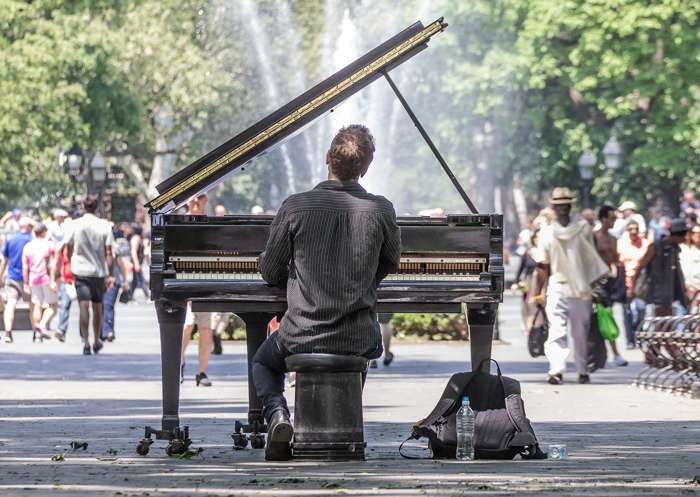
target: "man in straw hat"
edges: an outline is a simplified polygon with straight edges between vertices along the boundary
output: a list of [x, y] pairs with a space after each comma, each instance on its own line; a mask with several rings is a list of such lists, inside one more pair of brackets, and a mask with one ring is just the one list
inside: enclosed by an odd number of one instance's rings
[[[573, 222], [570, 217], [574, 198], [570, 190], [564, 187], [555, 187], [551, 193], [550, 204], [555, 213], [555, 221], [541, 230], [539, 249], [535, 255], [537, 263], [537, 279], [535, 287], [535, 300], [538, 306], [545, 308], [549, 323], [549, 334], [545, 347], [545, 355], [550, 363], [548, 382], [554, 385], [562, 384], [567, 360], [569, 351], [566, 328], [570, 326], [573, 339], [575, 360], [579, 383], [590, 383], [590, 378], [587, 371], [588, 354], [587, 339], [592, 309], [591, 304], [592, 284], [608, 273], [608, 267], [599, 256], [595, 248], [590, 225], [584, 220]], [[542, 291], [547, 284], [546, 306]]]

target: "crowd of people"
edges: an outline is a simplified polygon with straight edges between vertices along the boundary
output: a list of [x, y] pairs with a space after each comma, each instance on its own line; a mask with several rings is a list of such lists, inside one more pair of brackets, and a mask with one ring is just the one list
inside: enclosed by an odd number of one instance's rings
[[[48, 219], [27, 215], [17, 208], [0, 218], [0, 284], [3, 288], [0, 304], [3, 308], [4, 342], [12, 344], [17, 304], [22, 301], [29, 302], [33, 342], [54, 338], [64, 343], [68, 331], [70, 311], [73, 302], [78, 301], [80, 321], [79, 325], [84, 354], [99, 353], [104, 343], [115, 340], [115, 306], [118, 300], [125, 303], [134, 299], [135, 289], [140, 289], [147, 299], [149, 294], [144, 268], [148, 266], [150, 251], [149, 238], [138, 223], [111, 223], [98, 217], [98, 197], [87, 195], [80, 208], [70, 215], [64, 208], [54, 209]], [[92, 344], [89, 336], [90, 316], [92, 315]]]
[[[571, 329], [579, 383], [590, 382], [587, 340], [594, 301], [609, 307], [617, 303], [623, 307], [625, 340], [628, 349], [635, 348], [635, 332], [646, 315], [665, 316], [700, 312], [700, 203], [692, 192], [686, 192], [679, 207], [680, 217], [671, 218], [660, 202], [655, 205], [648, 223], [633, 201], [625, 201], [619, 206], [602, 205], [596, 210], [584, 209], [576, 221], [572, 216], [573, 195], [568, 188], [555, 188], [550, 198], [550, 206], [542, 210], [519, 235], [517, 252], [522, 258], [512, 291], [522, 291], [522, 327], [525, 334], [545, 320], [548, 325], [548, 337], [544, 351], [550, 363], [548, 382], [554, 384], [562, 383], [568, 353], [567, 328]], [[613, 339], [610, 344], [616, 366], [627, 366]]]

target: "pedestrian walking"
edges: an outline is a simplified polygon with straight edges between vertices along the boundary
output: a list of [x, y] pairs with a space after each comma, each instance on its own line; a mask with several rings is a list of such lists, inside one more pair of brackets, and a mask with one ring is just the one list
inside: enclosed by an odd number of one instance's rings
[[[378, 313], [377, 318], [379, 325], [382, 338], [383, 352], [383, 364], [386, 368], [394, 361], [394, 354], [390, 351], [393, 334], [393, 326], [391, 322], [393, 315], [392, 313]], [[378, 364], [377, 359], [372, 359], [370, 362], [370, 368], [377, 368]]]
[[42, 341], [50, 337], [48, 330], [49, 324], [56, 312], [58, 299], [56, 281], [49, 276], [49, 265], [54, 253], [53, 245], [47, 238], [47, 227], [42, 223], [37, 223], [34, 228], [34, 234], [35, 238], [24, 246], [22, 256], [24, 292], [31, 295], [31, 311], [33, 319], [33, 341], [37, 340]]
[[[196, 386], [212, 387], [212, 383], [206, 373], [210, 356], [213, 348], [212, 312], [193, 312], [191, 306], [191, 302], [188, 301], [184, 326], [183, 329], [183, 337], [181, 367], [181, 382], [184, 382], [184, 374], [186, 365], [185, 360], [185, 353], [190, 341], [195, 325], [199, 334], [198, 351], [199, 368], [195, 380]], [[187, 204], [187, 214], [194, 215], [203, 215], [208, 198], [206, 194], [200, 194], [190, 199]]]
[[522, 293], [521, 312], [521, 329], [526, 336], [534, 324], [537, 308], [533, 301], [535, 287], [536, 285], [535, 280], [536, 276], [535, 271], [537, 264], [535, 257], [535, 253], [538, 249], [539, 239], [539, 229], [534, 229], [528, 242], [527, 247], [521, 256], [520, 264], [516, 274], [515, 283], [510, 287], [513, 292], [519, 291]]
[[[605, 281], [602, 288], [605, 307], [611, 307], [615, 303], [624, 303], [626, 299], [624, 268], [620, 262], [617, 249], [617, 239], [609, 233], [616, 220], [615, 208], [608, 205], [602, 205], [598, 211], [599, 229], [594, 231], [594, 240], [597, 252], [601, 258], [608, 266], [610, 274]], [[618, 350], [616, 340], [612, 339], [609, 343], [614, 356], [613, 363], [617, 366], [627, 366], [628, 362], [622, 357]]]
[[619, 259], [623, 265], [625, 273], [625, 279], [626, 299], [623, 305], [625, 320], [625, 329], [627, 349], [632, 349], [636, 347], [635, 333], [645, 316], [646, 301], [640, 296], [635, 294], [634, 283], [641, 261], [651, 242], [640, 235], [638, 224], [633, 220], [627, 226], [627, 232], [618, 241], [617, 247]]
[[3, 259], [0, 265], [0, 285], [4, 286], [5, 292], [5, 307], [3, 313], [5, 332], [4, 339], [5, 343], [13, 343], [12, 333], [17, 302], [21, 300], [27, 300], [28, 296], [24, 288], [24, 280], [22, 262], [22, 256], [24, 248], [32, 239], [31, 231], [34, 223], [31, 218], [23, 217], [18, 220], [19, 231], [7, 239], [3, 249]]
[[646, 223], [643, 216], [638, 211], [636, 203], [632, 201], [625, 201], [619, 206], [618, 210], [621, 212], [622, 216], [616, 220], [610, 233], [618, 239], [625, 233], [627, 225], [633, 221], [637, 222], [641, 234], [645, 235], [647, 230], [646, 227]]
[[688, 243], [682, 245], [681, 249], [680, 260], [681, 266], [685, 280], [686, 287], [686, 291], [689, 303], [688, 309], [690, 313], [696, 313], [700, 312], [700, 225], [695, 224], [690, 231]]
[[648, 300], [655, 305], [655, 317], [671, 316], [673, 312], [673, 302], [679, 302], [682, 306], [687, 307], [687, 299], [683, 274], [679, 259], [680, 251], [680, 245], [683, 241], [688, 231], [688, 227], [683, 219], [677, 218], [672, 220], [668, 235], [650, 244], [644, 256], [640, 262], [640, 269], [635, 276], [635, 281], [641, 276], [643, 267], [648, 273], [644, 276], [649, 278], [648, 291]]
[[[594, 245], [590, 225], [584, 220], [573, 222], [571, 218], [573, 195], [567, 187], [557, 187], [552, 190], [550, 202], [555, 214], [555, 220], [541, 230], [540, 247], [537, 253], [537, 283], [535, 299], [538, 306], [544, 308], [549, 321], [549, 335], [545, 347], [545, 355], [549, 362], [548, 383], [555, 385], [561, 384], [566, 367], [566, 360], [570, 352], [567, 337], [567, 327], [571, 327], [577, 373], [579, 383], [590, 383], [590, 378], [587, 370], [588, 356], [587, 340], [592, 310], [592, 285], [608, 273], [607, 266], [598, 255]], [[546, 284], [547, 288], [546, 305], [542, 291]]]
[[127, 279], [127, 270], [125, 257], [129, 252], [129, 243], [124, 237], [124, 233], [115, 226], [113, 233], [114, 239], [113, 254], [112, 277], [115, 279], [113, 285], [105, 291], [103, 298], [103, 314], [100, 335], [102, 341], [112, 342], [116, 338], [115, 331], [115, 305], [120, 291], [129, 293], [129, 283]]
[[131, 296], [134, 297], [134, 293], [137, 289], [141, 289], [146, 299], [150, 299], [150, 294], [148, 286], [145, 281], [142, 271], [142, 267], [145, 256], [143, 234], [143, 229], [141, 225], [137, 223], [133, 223], [131, 227], [132, 233], [129, 240], [130, 248], [131, 261], [133, 265], [133, 277], [131, 285]]
[[80, 310], [80, 333], [84, 342], [83, 349], [83, 355], [91, 355], [91, 350], [89, 335], [89, 323], [91, 310], [94, 341], [92, 348], [92, 352], [97, 353], [104, 347], [100, 337], [103, 311], [103, 299], [105, 291], [113, 285], [115, 279], [111, 276], [113, 263], [112, 249], [114, 242], [110, 224], [96, 216], [98, 201], [97, 197], [93, 195], [88, 195], [82, 204], [85, 212], [81, 217], [71, 222], [65, 241], [70, 257], [71, 269], [75, 279], [76, 292]]

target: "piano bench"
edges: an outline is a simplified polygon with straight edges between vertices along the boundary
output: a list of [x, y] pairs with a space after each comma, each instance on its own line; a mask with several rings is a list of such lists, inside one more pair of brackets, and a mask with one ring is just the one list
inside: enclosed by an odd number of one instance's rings
[[287, 369], [296, 373], [294, 424], [294, 435], [292, 443], [292, 454], [295, 459], [316, 460], [364, 460], [366, 444], [364, 440], [362, 394], [364, 376], [367, 370], [367, 360], [362, 357], [328, 354], [294, 354], [286, 359]]

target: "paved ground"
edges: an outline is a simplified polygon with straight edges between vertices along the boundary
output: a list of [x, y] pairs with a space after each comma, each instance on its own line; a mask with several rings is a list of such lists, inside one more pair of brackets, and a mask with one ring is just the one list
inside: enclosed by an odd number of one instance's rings
[[[700, 473], [700, 402], [632, 388], [628, 383], [641, 368], [639, 352], [629, 353], [630, 367], [608, 369], [594, 375], [592, 385], [567, 384], [554, 388], [542, 382], [546, 367], [543, 359], [530, 359], [517, 327], [517, 300], [508, 297], [502, 316], [504, 344], [495, 346], [494, 353], [505, 373], [521, 380], [528, 413], [543, 444], [566, 443], [570, 454], [569, 461], [447, 462], [401, 460], [397, 453], [398, 445], [410, 430], [411, 423], [427, 414], [439, 396], [450, 373], [467, 368], [468, 343], [395, 344], [396, 364], [372, 371], [364, 394], [368, 455], [366, 463], [264, 463], [262, 451], [232, 451], [230, 437], [233, 419], [246, 416], [245, 358], [243, 344], [226, 343], [224, 356], [214, 358], [210, 370], [214, 388], [195, 388], [191, 369], [183, 393], [182, 419], [190, 425], [195, 445], [206, 450], [190, 461], [167, 458], [159, 442], [147, 457], [136, 456], [134, 450], [145, 424], [158, 424], [160, 417], [159, 347], [154, 315], [151, 306], [133, 305], [118, 307], [118, 341], [108, 345], [100, 356], [84, 357], [74, 328], [67, 343], [32, 344], [28, 334], [17, 334], [15, 345], [0, 344], [0, 496], [127, 496], [200, 495], [223, 496], [264, 495], [499, 495], [674, 496], [699, 494], [700, 486], [687, 483]], [[70, 441], [88, 441], [87, 451], [70, 451]], [[66, 453], [64, 462], [51, 462], [51, 456]]]

